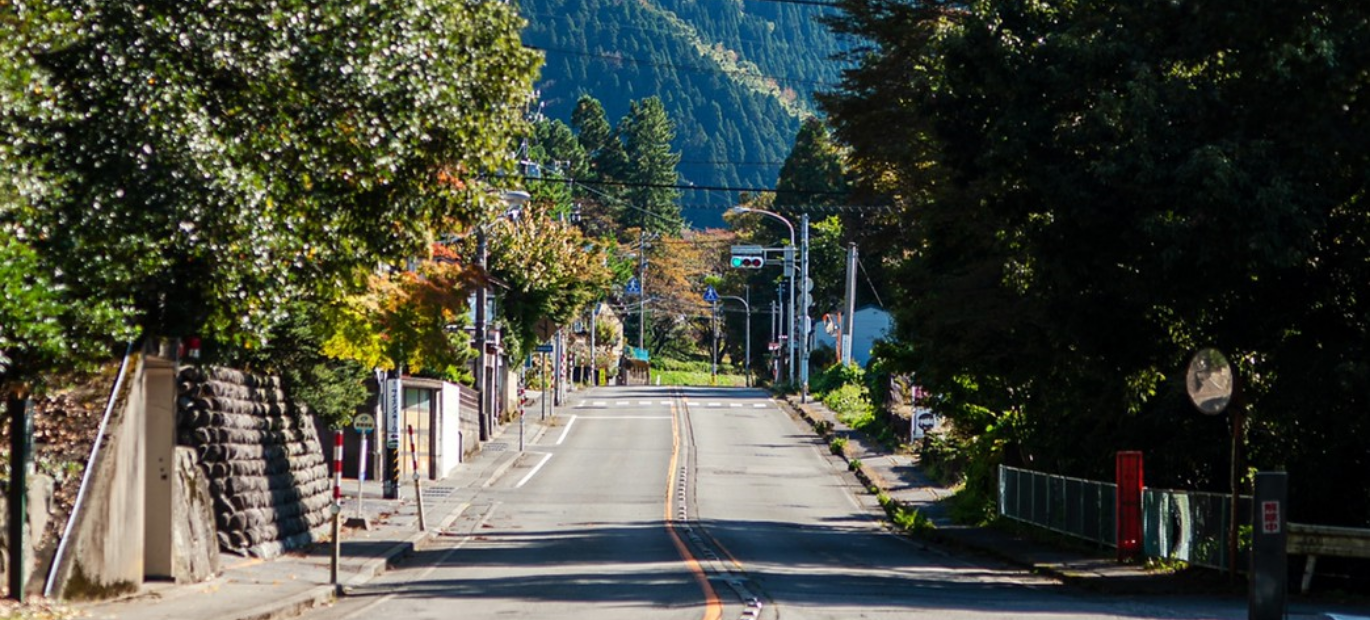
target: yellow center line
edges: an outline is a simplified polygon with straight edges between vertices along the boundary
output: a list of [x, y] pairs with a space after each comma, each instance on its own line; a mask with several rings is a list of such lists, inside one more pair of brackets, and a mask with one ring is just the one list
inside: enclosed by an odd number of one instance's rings
[[668, 474], [664, 513], [665, 527], [675, 547], [702, 590], [705, 597], [705, 609], [704, 620], [720, 620], [722, 616], [723, 606], [699, 562], [691, 553], [688, 547], [681, 539], [674, 526], [675, 520], [672, 515], [673, 499], [675, 495], [677, 477], [676, 473], [680, 452], [680, 431], [676, 403], [671, 404], [672, 435], [673, 445]]

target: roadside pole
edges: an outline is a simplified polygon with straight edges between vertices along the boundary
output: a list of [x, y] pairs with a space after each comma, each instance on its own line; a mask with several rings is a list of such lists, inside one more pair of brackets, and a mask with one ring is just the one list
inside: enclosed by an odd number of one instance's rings
[[343, 431], [339, 429], [334, 431], [334, 437], [333, 468], [334, 472], [333, 501], [331, 507], [332, 549], [330, 567], [330, 584], [336, 586], [338, 582], [338, 576], [341, 551], [341, 505], [342, 491], [341, 487], [343, 454]]
[[412, 473], [415, 491], [416, 504], [418, 513], [418, 527], [419, 531], [426, 531], [425, 513], [421, 489], [414, 429], [412, 425], [407, 425], [407, 430], [409, 442], [409, 449], [411, 457]]

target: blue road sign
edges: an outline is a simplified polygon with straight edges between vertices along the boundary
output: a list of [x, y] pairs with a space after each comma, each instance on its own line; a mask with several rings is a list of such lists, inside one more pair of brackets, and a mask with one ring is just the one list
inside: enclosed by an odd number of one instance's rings
[[625, 286], [625, 294], [632, 295], [641, 295], [641, 285], [637, 278], [634, 277], [629, 280]]
[[540, 353], [552, 353], [554, 350], [554, 346], [551, 344], [540, 344], [535, 346], [535, 352]]
[[716, 302], [720, 299], [715, 289], [711, 286], [706, 288], [703, 297], [704, 301], [711, 302]]

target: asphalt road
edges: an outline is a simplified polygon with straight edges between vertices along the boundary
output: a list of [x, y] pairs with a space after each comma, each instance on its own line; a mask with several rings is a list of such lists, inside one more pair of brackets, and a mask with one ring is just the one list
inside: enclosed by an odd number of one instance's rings
[[462, 517], [401, 566], [309, 618], [472, 619], [525, 618], [695, 620], [751, 618], [814, 620], [868, 618], [1029, 619], [1245, 618], [1246, 609], [1223, 603], [1189, 599], [1139, 601], [1090, 596], [989, 560], [963, 558], [886, 533], [878, 518], [879, 508], [812, 433], [757, 390], [656, 388], [601, 388], [578, 393], [552, 426], [498, 477], [477, 488], [457, 490], [469, 504]]

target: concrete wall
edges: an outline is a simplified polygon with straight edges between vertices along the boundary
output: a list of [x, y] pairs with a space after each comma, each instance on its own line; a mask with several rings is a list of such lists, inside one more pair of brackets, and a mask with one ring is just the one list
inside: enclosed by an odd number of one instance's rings
[[438, 429], [439, 445], [438, 456], [436, 460], [438, 478], [442, 478], [450, 474], [464, 459], [463, 432], [461, 416], [462, 405], [459, 386], [448, 383], [443, 385], [440, 398], [439, 423], [434, 425]]
[[[144, 578], [144, 543], [146, 516], [146, 426], [144, 414], [147, 398], [145, 379], [149, 358], [145, 356], [136, 360], [128, 386], [128, 396], [124, 406], [116, 409], [111, 416], [104, 445], [97, 460], [89, 465], [93, 470], [83, 503], [78, 509], [65, 556], [54, 577], [53, 592], [56, 598], [70, 600], [95, 600], [137, 591]], [[152, 366], [162, 366], [167, 360], [153, 358]]]

